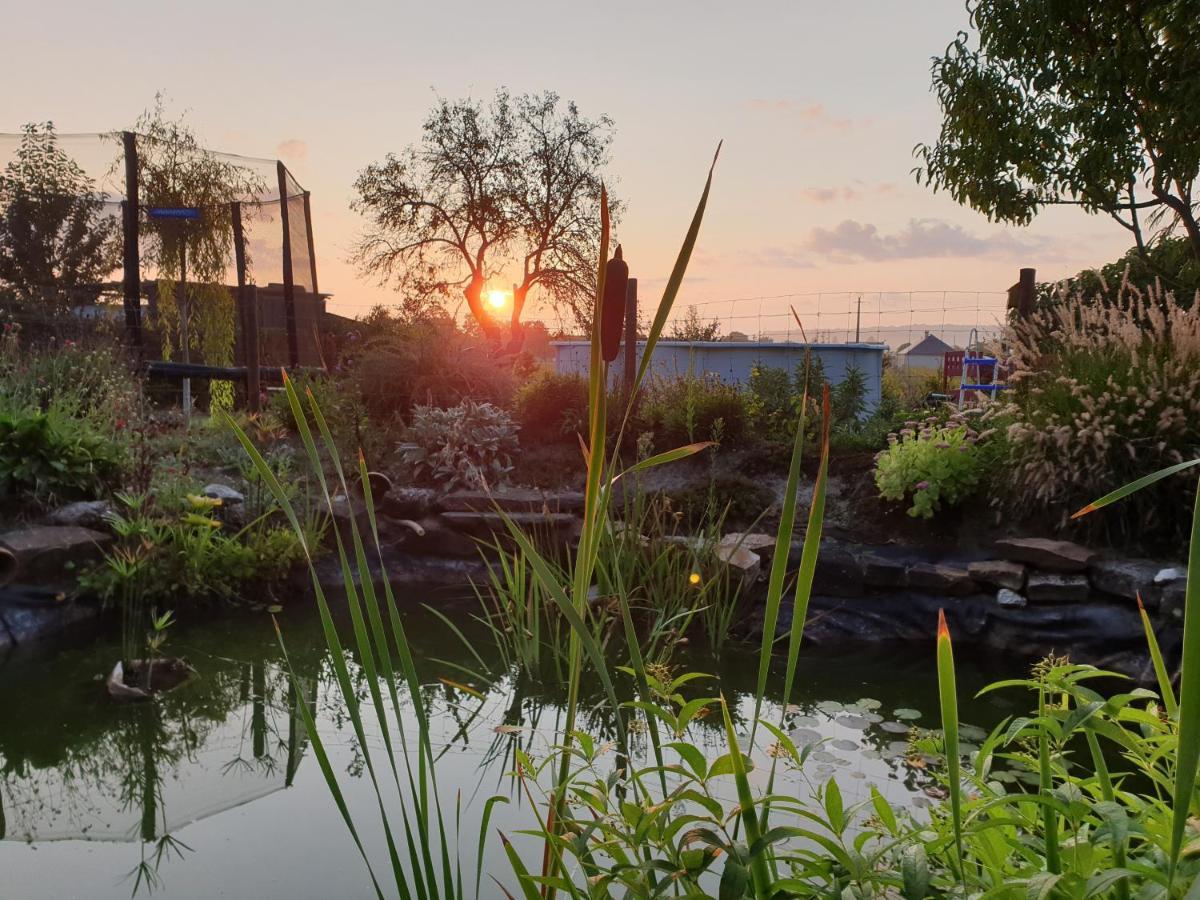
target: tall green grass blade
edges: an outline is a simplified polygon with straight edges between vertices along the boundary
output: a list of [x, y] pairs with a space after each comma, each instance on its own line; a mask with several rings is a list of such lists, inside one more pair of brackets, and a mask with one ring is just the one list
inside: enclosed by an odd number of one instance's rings
[[1193, 515], [1188, 560], [1178, 714], [1179, 729], [1174, 792], [1170, 858], [1170, 877], [1173, 882], [1181, 851], [1197, 782], [1197, 770], [1200, 765], [1200, 487], [1198, 485]]
[[[759, 843], [762, 833], [742, 751], [739, 745], [726, 700], [722, 694], [720, 701], [728, 749], [737, 791], [739, 807], [739, 821], [745, 826], [747, 846], [753, 848]], [[760, 849], [752, 854], [750, 860], [750, 870], [754, 887], [755, 897], [764, 900], [771, 895], [771, 876], [768, 865], [766, 849]]]
[[959, 727], [956, 676], [951, 636], [946, 622], [943, 610], [939, 610], [937, 641], [937, 668], [940, 710], [944, 738], [948, 785], [958, 876], [965, 880], [963, 841], [961, 760], [959, 746]]
[[[296, 691], [302, 721], [320, 769], [340, 815], [349, 832], [369, 875], [377, 897], [382, 900], [384, 895], [366, 852], [331, 764], [311, 710], [303, 691]], [[277, 623], [273, 620], [277, 637], [289, 676], [294, 685], [299, 683], [291, 663]]]
[[[375, 794], [395, 879], [404, 897], [408, 897], [406, 881], [379, 785], [373, 757], [370, 751], [363, 722], [345, 659], [345, 652], [333, 621], [323, 588], [317, 575], [311, 551], [305, 543], [302, 527], [289, 498], [271, 469], [236, 422], [226, 414], [226, 420], [291, 524], [304, 548], [325, 641], [330, 651], [330, 661], [339, 689], [347, 703], [347, 710], [356, 738], [359, 742], [369, 777]], [[291, 383], [285, 376], [285, 387], [300, 429], [301, 437], [318, 473], [320, 468], [319, 457], [305, 418]], [[319, 473], [318, 480], [332, 509], [323, 473]], [[339, 543], [344, 572], [348, 566]]]
[[1125, 485], [1094, 501], [1072, 514], [1071, 518], [1076, 519], [1105, 507], [1163, 479], [1200, 464], [1199, 458], [1176, 464], [1157, 471]]
[[1170, 677], [1153, 626], [1145, 609], [1139, 592], [1136, 598], [1149, 653], [1162, 700], [1167, 713], [1172, 719], [1177, 715], [1178, 705]]
[[[1187, 584], [1185, 590], [1183, 641], [1179, 696], [1177, 706], [1178, 730], [1169, 858], [1169, 882], [1173, 885], [1183, 844], [1200, 766], [1200, 486], [1197, 487], [1189, 544]], [[1074, 514], [1076, 518], [1106, 506], [1175, 473], [1200, 464], [1200, 458], [1164, 468], [1134, 481], [1095, 501]], [[1167, 702], [1165, 691], [1162, 699]]]
[[1053, 790], [1053, 774], [1051, 762], [1049, 730], [1046, 723], [1048, 712], [1047, 696], [1048, 690], [1044, 682], [1038, 684], [1038, 713], [1039, 725], [1037, 735], [1039, 782], [1040, 797], [1046, 801], [1042, 805], [1044, 849], [1047, 871], [1056, 875], [1061, 873], [1061, 861], [1058, 814], [1050, 801]]
[[646, 339], [645, 346], [634, 383], [634, 395], [643, 383], [651, 362], [653, 351], [664, 328], [683, 280], [697, 239], [708, 201], [714, 172], [721, 148], [719, 143], [713, 158], [700, 199], [673, 268]]

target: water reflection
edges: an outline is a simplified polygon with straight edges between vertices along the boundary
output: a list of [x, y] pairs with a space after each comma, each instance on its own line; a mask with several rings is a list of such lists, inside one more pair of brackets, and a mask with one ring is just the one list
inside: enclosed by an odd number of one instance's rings
[[[172, 652], [187, 657], [202, 675], [156, 703], [127, 706], [111, 702], [98, 679], [119, 652], [117, 636], [26, 650], [0, 665], [0, 838], [44, 848], [61, 845], [63, 866], [52, 870], [35, 858], [0, 852], [0, 867], [14, 873], [17, 885], [45, 887], [45, 896], [108, 896], [97, 884], [122, 884], [111, 897], [170, 885], [172, 895], [209, 896], [245, 875], [237, 841], [254, 840], [257, 856], [300, 861], [271, 869], [271, 896], [312, 896], [319, 860], [348, 839], [315, 765], [304, 763], [309, 742], [298, 711], [301, 693], [313, 709], [338, 774], [347, 773], [351, 804], [364, 801], [362, 754], [338, 697], [318, 623], [311, 615], [291, 610], [281, 622], [297, 681], [291, 681], [267, 616], [246, 614], [208, 623], [182, 623], [172, 638]], [[785, 711], [768, 705], [765, 716], [782, 723], [797, 743], [811, 747], [805, 771], [784, 773], [786, 788], [804, 797], [818, 783], [835, 776], [848, 799], [865, 798], [872, 783], [895, 803], [921, 803], [929, 783], [909, 730], [935, 709], [931, 661], [926, 654], [876, 649], [869, 655], [810, 652], [801, 667], [801, 700]], [[443, 797], [461, 796], [464, 824], [492, 794], [501, 793], [515, 801], [495, 813], [494, 825], [511, 833], [529, 826], [528, 812], [509, 777], [518, 748], [535, 757], [544, 756], [563, 721], [561, 685], [503, 672], [473, 684], [481, 700], [441, 680], [463, 681], [458, 665], [471, 664], [442, 626], [430, 620], [409, 623], [433, 728]], [[690, 683], [690, 696], [731, 696], [738, 732], [745, 736], [753, 710], [753, 649], [728, 655], [718, 683]], [[582, 725], [599, 743], [616, 740], [615, 728], [600, 684], [587, 684]], [[719, 715], [695, 721], [688, 738], [715, 757], [726, 749]], [[306, 772], [306, 788], [281, 805], [246, 806], [295, 785]], [[215, 816], [225, 843], [194, 841], [200, 823]], [[634, 728], [628, 751], [635, 761], [647, 758], [647, 735]], [[1004, 711], [966, 705], [963, 713], [988, 726]], [[458, 849], [463, 859], [474, 859], [474, 836], [465, 824]], [[992, 673], [960, 672], [964, 696]], [[351, 665], [356, 690], [369, 708], [368, 687], [360, 668]], [[678, 672], [709, 667], [711, 659], [675, 659]], [[377, 722], [365, 721], [372, 752], [383, 749]], [[280, 819], [280, 809], [310, 822], [303, 831]], [[362, 873], [349, 858], [341, 875], [349, 884]]]

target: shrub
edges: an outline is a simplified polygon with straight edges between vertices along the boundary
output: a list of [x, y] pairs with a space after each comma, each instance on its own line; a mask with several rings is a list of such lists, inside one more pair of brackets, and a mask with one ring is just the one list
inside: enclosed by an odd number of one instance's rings
[[407, 417], [415, 406], [451, 407], [466, 399], [504, 404], [510, 400], [515, 386], [512, 359], [491, 356], [485, 340], [465, 334], [450, 321], [435, 320], [410, 323], [395, 323], [361, 345], [352, 345], [342, 366], [356, 385], [369, 415], [377, 422], [388, 421], [397, 416]]
[[937, 425], [937, 416], [932, 416], [922, 423], [909, 421], [899, 434], [888, 435], [889, 446], [877, 455], [875, 473], [876, 484], [884, 498], [897, 501], [911, 498], [908, 515], [929, 519], [943, 507], [957, 505], [977, 488], [984, 475], [986, 461], [978, 445], [979, 436], [956, 415], [945, 425]]
[[118, 446], [84, 422], [55, 413], [17, 411], [0, 413], [0, 495], [7, 497], [25, 497], [48, 502], [77, 498], [104, 490], [114, 482], [121, 471], [122, 453]]
[[457, 487], [474, 488], [505, 480], [512, 467], [512, 456], [518, 447], [517, 428], [507, 412], [491, 404], [466, 400], [456, 406], [446, 409], [424, 406], [414, 407], [412, 423], [406, 433], [407, 442], [401, 446], [404, 461], [411, 466], [414, 478], [434, 483], [451, 490]]
[[527, 444], [567, 440], [574, 444], [576, 433], [587, 432], [588, 387], [583, 378], [575, 374], [560, 374], [550, 369], [541, 369], [518, 389], [513, 400], [513, 413]]
[[[1060, 301], [1010, 330], [1012, 391], [1008, 434], [1012, 465], [1006, 500], [1016, 510], [1054, 512], [1062, 525], [1071, 511], [1144, 473], [1200, 454], [1200, 316], [1181, 307], [1171, 294], [1143, 293], [1125, 284], [1119, 302], [1108, 305], [1085, 303], [1079, 295]], [[1177, 544], [1185, 536], [1189, 520], [1179, 494], [1192, 494], [1188, 479], [1170, 479], [1137, 494], [1104, 520], [1114, 538]]]
[[747, 416], [746, 401], [738, 390], [710, 374], [703, 376], [688, 375], [677, 378], [656, 380], [644, 396], [641, 408], [641, 430], [654, 432], [656, 445], [661, 451], [685, 444], [712, 439], [718, 432], [724, 440], [736, 443], [746, 434]]

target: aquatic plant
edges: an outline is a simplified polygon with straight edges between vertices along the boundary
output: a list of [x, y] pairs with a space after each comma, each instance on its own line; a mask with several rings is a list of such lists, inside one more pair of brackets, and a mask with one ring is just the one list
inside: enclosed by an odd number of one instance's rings
[[[540, 848], [534, 859], [489, 825], [499, 794], [480, 809], [473, 883], [466, 875], [447, 822], [461, 825], [461, 808], [440, 794], [425, 699], [413, 667], [411, 647], [385, 571], [377, 581], [366, 548], [383, 565], [364, 460], [359, 458], [369, 524], [365, 536], [353, 520], [334, 534], [355, 649], [369, 695], [360, 701], [346, 668], [345, 649], [315, 568], [311, 578], [334, 673], [372, 787], [392, 878], [382, 880], [364, 842], [363, 818], [348, 805], [305, 699], [300, 706], [318, 764], [377, 894], [427, 898], [494, 894], [527, 898], [631, 896], [748, 897], [1103, 896], [1182, 897], [1196, 890], [1200, 861], [1187, 850], [1200, 835], [1190, 822], [1200, 759], [1200, 503], [1193, 518], [1182, 677], [1176, 709], [1148, 689], [1100, 693], [1091, 683], [1112, 686], [1114, 674], [1053, 657], [1039, 664], [1028, 678], [1000, 682], [986, 690], [1029, 690], [1034, 713], [1000, 723], [964, 762], [950, 628], [939, 621], [936, 659], [944, 731], [921, 742], [942, 748], [934, 762], [948, 802], [925, 821], [891, 805], [876, 789], [862, 802], [848, 804], [836, 779], [815, 784], [809, 797], [775, 791], [777, 766], [805, 767], [812, 747], [799, 747], [786, 726], [821, 533], [829, 453], [829, 393], [822, 389], [821, 455], [792, 601], [780, 719], [763, 717], [765, 689], [778, 638], [806, 430], [804, 416], [796, 423], [788, 481], [768, 587], [753, 713], [745, 723], [703, 672], [676, 673], [646, 658], [627, 584], [613, 595], [614, 633], [623, 639], [628, 666], [610, 666], [591, 603], [605, 541], [611, 533], [613, 487], [638, 472], [700, 452], [705, 445], [690, 445], [647, 457], [622, 470], [607, 453], [604, 375], [598, 336], [592, 339], [585, 509], [579, 546], [565, 564], [557, 564], [510, 518], [501, 514], [515, 554], [509, 557], [512, 595], [553, 605], [566, 623], [564, 672], [568, 699], [553, 745], [538, 755], [517, 746], [510, 778], [532, 821], [522, 833]], [[329, 504], [331, 479], [348, 493], [346, 477], [318, 403], [302, 401], [291, 382], [284, 385], [311, 465]], [[652, 327], [637, 383], [641, 381], [694, 244], [708, 194], [707, 186]], [[596, 685], [616, 728], [613, 742], [599, 741], [583, 727], [584, 683]], [[719, 711], [724, 746], [713, 760], [688, 735], [694, 722]], [[241, 430], [238, 436], [299, 535], [301, 527], [285, 491]], [[498, 843], [512, 868], [483, 889], [484, 846]], [[1181, 470], [1181, 465], [1135, 482], [1087, 507], [1096, 510]], [[311, 418], [327, 450], [334, 475], [327, 480], [309, 423]], [[366, 739], [364, 713], [378, 718], [383, 747]], [[619, 702], [616, 679], [631, 675], [634, 700]], [[1120, 759], [1129, 773], [1109, 772], [1109, 756]], [[600, 260], [607, 257], [607, 222], [603, 224]], [[629, 738], [634, 730], [646, 736], [640, 750]]]

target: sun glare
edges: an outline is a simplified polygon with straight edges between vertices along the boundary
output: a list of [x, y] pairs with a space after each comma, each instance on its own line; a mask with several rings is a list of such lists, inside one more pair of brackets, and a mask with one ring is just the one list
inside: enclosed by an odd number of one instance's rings
[[493, 309], [499, 309], [505, 306], [507, 301], [507, 294], [501, 290], [493, 290], [488, 292], [488, 302]]

